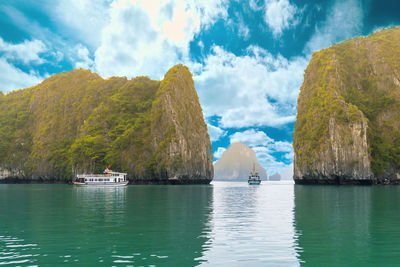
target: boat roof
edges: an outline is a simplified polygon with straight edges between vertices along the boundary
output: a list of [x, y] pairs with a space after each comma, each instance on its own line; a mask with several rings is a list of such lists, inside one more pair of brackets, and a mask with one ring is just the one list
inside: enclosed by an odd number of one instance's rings
[[104, 170], [104, 173], [118, 174], [122, 174], [126, 175], [128, 173], [115, 172], [111, 170], [109, 170], [108, 168]]
[[112, 171], [112, 170], [107, 169], [102, 173], [104, 174], [100, 174], [88, 173], [78, 174], [78, 176], [92, 176], [90, 177], [94, 176], [103, 177], [107, 174], [114, 174], [123, 175], [127, 175], [127, 173], [117, 172]]

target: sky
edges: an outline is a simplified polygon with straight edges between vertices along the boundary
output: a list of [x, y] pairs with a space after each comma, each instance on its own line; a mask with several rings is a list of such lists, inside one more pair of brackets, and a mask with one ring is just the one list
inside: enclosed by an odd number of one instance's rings
[[1, 0], [0, 5], [0, 89], [3, 93], [35, 85], [53, 74], [79, 68], [89, 69], [105, 78], [112, 76], [125, 76], [129, 78], [145, 75], [158, 80], [162, 79], [167, 70], [176, 64], [183, 63], [191, 69], [213, 146], [214, 160], [218, 160], [230, 143], [238, 141], [246, 144], [255, 150], [259, 161], [269, 174], [279, 172], [287, 176], [291, 176], [293, 165], [292, 136], [295, 124], [297, 99], [303, 79], [304, 71], [313, 53], [336, 43], [358, 36], [365, 36], [380, 29], [400, 25], [400, 1], [378, 0], [250, 0], [246, 1], [228, 0], [69, 0]]

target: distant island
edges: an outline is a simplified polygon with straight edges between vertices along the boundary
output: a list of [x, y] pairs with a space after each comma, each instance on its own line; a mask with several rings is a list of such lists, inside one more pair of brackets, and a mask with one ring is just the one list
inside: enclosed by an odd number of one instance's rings
[[209, 183], [213, 177], [212, 149], [202, 111], [191, 74], [188, 68], [182, 65], [176, 65], [168, 71], [162, 81], [151, 80], [147, 77], [139, 77], [129, 80], [125, 77], [113, 77], [105, 80], [98, 75], [87, 70], [75, 70], [55, 75], [30, 88], [14, 91], [7, 94], [0, 93], [0, 178], [4, 181], [69, 181], [76, 173], [102, 172], [109, 164], [114, 170], [127, 172], [130, 183]]
[[255, 167], [259, 174], [262, 180], [267, 180], [267, 175], [266, 170], [261, 166], [259, 165], [255, 151], [244, 144], [237, 142], [232, 143], [228, 149], [224, 151], [220, 159], [214, 163], [214, 180], [233, 181], [247, 181], [248, 179], [250, 170], [253, 168], [253, 164], [255, 164]]
[[268, 180], [273, 181], [280, 181], [281, 179], [281, 175], [279, 173], [275, 173], [275, 174], [269, 176], [268, 179]]
[[293, 139], [294, 153], [294, 179], [297, 184], [400, 184], [400, 26], [376, 32], [367, 37], [361, 37], [346, 41], [313, 54], [312, 58], [305, 72], [304, 80], [298, 100], [298, 111]]

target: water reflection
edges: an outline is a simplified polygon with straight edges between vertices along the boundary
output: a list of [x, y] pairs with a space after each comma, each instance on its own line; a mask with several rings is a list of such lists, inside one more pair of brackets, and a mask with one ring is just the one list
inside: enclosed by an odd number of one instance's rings
[[77, 229], [91, 229], [91, 231], [98, 231], [97, 226], [95, 225], [98, 220], [103, 222], [100, 226], [103, 227], [103, 223], [111, 230], [117, 230], [123, 224], [125, 213], [125, 209], [128, 187], [102, 187], [98, 186], [94, 187], [85, 187], [73, 186], [73, 190], [72, 197], [77, 209], [73, 215], [75, 218], [75, 225]]
[[297, 238], [297, 250], [301, 263], [308, 266], [345, 265], [349, 266], [358, 265], [376, 265], [385, 266], [397, 264], [400, 259], [398, 252], [400, 248], [400, 230], [397, 225], [400, 220], [400, 208], [398, 204], [400, 200], [400, 187], [336, 186], [307, 186], [295, 185], [295, 226]]
[[298, 266], [295, 249], [293, 222], [293, 184], [284, 182], [276, 183], [263, 182], [260, 186], [250, 186], [244, 183], [213, 182], [214, 190], [214, 196], [213, 207], [210, 225], [211, 232], [209, 234], [210, 240], [206, 242], [204, 254], [201, 259], [205, 261], [202, 265], [207, 266]]

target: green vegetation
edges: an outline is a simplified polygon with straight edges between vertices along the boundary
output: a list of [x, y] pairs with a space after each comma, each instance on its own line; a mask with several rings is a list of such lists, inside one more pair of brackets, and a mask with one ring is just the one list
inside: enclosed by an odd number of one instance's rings
[[[294, 147], [300, 163], [310, 165], [318, 159], [315, 158], [316, 152], [321, 151], [329, 144], [329, 120], [334, 119], [338, 127], [346, 127], [359, 121], [364, 117], [368, 123], [367, 139], [370, 151], [371, 168], [377, 178], [385, 174], [391, 176], [400, 169], [400, 56], [400, 28], [396, 27], [375, 33], [368, 37], [361, 37], [338, 44], [314, 54], [306, 71], [298, 102], [298, 112], [294, 136]], [[349, 144], [354, 141], [346, 140]]]
[[[180, 137], [192, 146], [196, 141], [187, 134], [192, 128], [204, 133], [205, 140], [197, 140], [200, 144], [211, 148], [206, 128], [190, 71], [182, 65], [177, 65], [168, 72], [163, 81], [155, 81], [145, 77], [138, 77], [131, 80], [119, 77], [114, 77], [105, 80], [96, 74], [86, 70], [75, 70], [50, 77], [37, 86], [0, 95], [0, 168], [18, 170], [22, 170], [27, 177], [40, 177], [50, 179], [71, 179], [76, 172], [101, 172], [110, 164], [114, 170], [127, 171], [132, 179], [164, 179], [183, 169], [184, 162], [190, 165], [178, 150], [171, 154], [171, 146], [176, 147], [178, 133], [183, 132]], [[191, 152], [197, 156], [198, 150], [192, 148]]]

